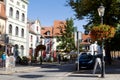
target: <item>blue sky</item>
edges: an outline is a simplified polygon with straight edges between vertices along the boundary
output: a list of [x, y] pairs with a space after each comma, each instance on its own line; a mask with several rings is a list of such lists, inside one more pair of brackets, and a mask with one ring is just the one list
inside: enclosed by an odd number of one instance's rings
[[[74, 10], [73, 12], [72, 10], [69, 6], [65, 6], [66, 4], [66, 0], [29, 0], [28, 11], [28, 19], [32, 20], [39, 19], [41, 23], [42, 26], [52, 26], [55, 19], [56, 20], [66, 20], [66, 19], [71, 17], [74, 18], [75, 18], [74, 14]], [[74, 26], [78, 27], [78, 30], [84, 32], [84, 30], [82, 26], [86, 23], [85, 20], [79, 20], [81, 21], [75, 20], [74, 22]]]

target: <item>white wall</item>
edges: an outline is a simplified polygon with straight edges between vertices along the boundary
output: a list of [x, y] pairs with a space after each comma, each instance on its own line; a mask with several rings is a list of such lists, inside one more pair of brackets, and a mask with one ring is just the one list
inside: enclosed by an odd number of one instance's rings
[[[28, 40], [27, 42], [28, 37], [27, 22], [27, 12], [28, 4], [24, 2], [21, 0], [13, 0], [13, 2], [10, 1], [12, 0], [5, 0], [6, 8], [6, 14], [7, 18], [6, 25], [6, 34], [8, 34], [9, 38], [10, 39], [9, 42], [13, 45], [17, 44], [19, 46], [19, 50], [18, 48], [20, 55], [23, 54], [23, 56], [27, 56], [28, 54]], [[10, 17], [9, 14], [9, 8], [12, 7], [13, 9], [13, 17]], [[15, 35], [15, 31], [16, 25], [19, 29], [18, 36]], [[23, 23], [21, 19], [22, 13], [26, 14], [25, 15], [25, 20]], [[8, 33], [9, 29], [9, 25], [11, 24], [12, 26], [12, 34], [9, 34], [9, 31]], [[21, 51], [20, 50], [20, 46], [23, 45], [24, 47], [24, 53], [20, 53]], [[20, 11], [19, 12], [19, 19], [16, 19], [16, 10]], [[24, 37], [21, 37], [21, 29], [24, 29]], [[19, 5], [17, 5], [17, 2], [19, 2]], [[26, 8], [23, 8], [23, 4], [25, 7]]]

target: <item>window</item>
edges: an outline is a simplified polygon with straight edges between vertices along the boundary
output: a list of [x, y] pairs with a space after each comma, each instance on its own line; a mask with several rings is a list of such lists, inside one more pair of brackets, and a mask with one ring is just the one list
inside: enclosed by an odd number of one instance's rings
[[24, 23], [25, 20], [25, 16], [23, 12], [22, 14], [22, 20]]
[[37, 27], [37, 32], [38, 30], [38, 25]]
[[24, 29], [22, 29], [21, 32], [21, 36], [24, 37]]
[[50, 35], [50, 31], [47, 31], [47, 35], [49, 36]]
[[14, 53], [15, 57], [18, 57], [19, 55], [19, 50], [18, 52], [19, 48], [18, 44], [15, 44], [14, 48], [15, 54]]
[[12, 34], [12, 25], [10, 23], [9, 28], [9, 34]]
[[31, 37], [31, 43], [33, 39], [33, 38], [32, 34]]
[[16, 14], [16, 19], [19, 19], [19, 11], [17, 9]]
[[22, 8], [25, 9], [25, 5], [22, 5]]
[[20, 4], [21, 3], [17, 1], [17, 5], [19, 6]]
[[9, 16], [12, 17], [13, 17], [13, 9], [14, 8], [10, 7], [9, 12]]
[[39, 38], [37, 36], [36, 40], [37, 44], [39, 42]]
[[16, 31], [15, 35], [17, 35], [17, 37], [19, 32], [18, 27], [16, 27], [15, 31]]
[[24, 46], [22, 44], [20, 48], [21, 48], [21, 55], [24, 56], [23, 53], [24, 55]]

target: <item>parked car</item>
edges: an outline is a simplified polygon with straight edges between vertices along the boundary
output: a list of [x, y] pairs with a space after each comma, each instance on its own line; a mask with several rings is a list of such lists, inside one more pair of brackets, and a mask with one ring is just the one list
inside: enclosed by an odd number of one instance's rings
[[78, 57], [75, 62], [76, 67], [76, 71], [78, 67], [78, 61], [79, 61], [79, 65], [79, 69], [93, 69], [94, 68], [95, 60], [93, 56], [94, 55], [92, 55], [88, 52], [82, 52], [81, 54], [80, 52], [79, 59], [79, 60], [78, 59]]

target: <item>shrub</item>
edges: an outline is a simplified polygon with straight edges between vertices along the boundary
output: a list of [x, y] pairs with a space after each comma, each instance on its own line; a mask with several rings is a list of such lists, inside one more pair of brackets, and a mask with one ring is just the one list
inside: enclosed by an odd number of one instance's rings
[[28, 63], [29, 59], [25, 56], [23, 56], [21, 60], [21, 64], [24, 65], [28, 65]]

